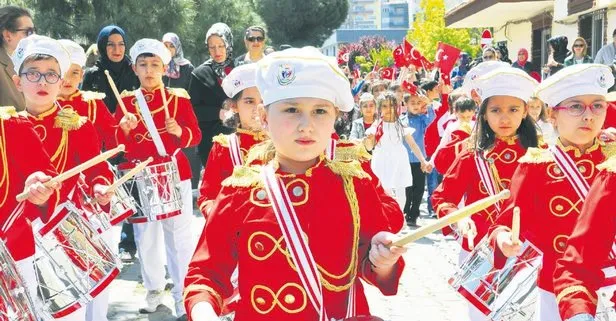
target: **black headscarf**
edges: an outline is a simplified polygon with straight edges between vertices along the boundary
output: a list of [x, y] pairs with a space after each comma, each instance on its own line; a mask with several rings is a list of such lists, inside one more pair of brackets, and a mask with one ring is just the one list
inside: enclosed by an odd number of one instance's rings
[[125, 55], [124, 59], [119, 62], [112, 62], [107, 55], [106, 48], [109, 36], [115, 34], [119, 34], [123, 39], [126, 43], [126, 37], [125, 33], [123, 29], [114, 25], [110, 25], [103, 28], [99, 33], [97, 40], [97, 47], [100, 55], [98, 60], [96, 64], [100, 69], [105, 70], [109, 70], [112, 74], [116, 75], [120, 75], [124, 72], [126, 68], [131, 68], [131, 65], [129, 57]]
[[557, 62], [564, 63], [565, 58], [570, 54], [567, 48], [568, 42], [568, 38], [565, 36], [556, 36], [547, 40], [548, 44], [552, 46], [553, 50], [553, 59]]

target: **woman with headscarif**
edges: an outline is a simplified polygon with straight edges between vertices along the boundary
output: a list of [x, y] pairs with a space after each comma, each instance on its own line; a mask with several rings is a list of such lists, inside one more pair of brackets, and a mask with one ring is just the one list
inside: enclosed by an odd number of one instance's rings
[[183, 47], [179, 37], [177, 34], [169, 32], [163, 36], [162, 41], [169, 51], [170, 51], [172, 58], [163, 78], [163, 82], [167, 87], [188, 89], [190, 82], [190, 76], [194, 68], [194, 67], [190, 61], [184, 57]]

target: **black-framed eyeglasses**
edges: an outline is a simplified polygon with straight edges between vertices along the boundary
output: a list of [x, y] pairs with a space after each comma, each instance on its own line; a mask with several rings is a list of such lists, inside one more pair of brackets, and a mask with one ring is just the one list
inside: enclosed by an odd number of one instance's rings
[[15, 30], [15, 32], [25, 32], [26, 35], [29, 36], [36, 33], [36, 28], [34, 27], [31, 27], [27, 28], [20, 28]]
[[55, 84], [61, 79], [60, 75], [52, 71], [53, 72], [42, 73], [38, 71], [32, 70], [31, 71], [27, 71], [20, 74], [20, 76], [25, 76], [28, 81], [33, 83], [37, 83], [42, 79], [40, 78], [44, 78], [47, 83], [51, 84]]
[[251, 37], [246, 37], [246, 41], [247, 40], [250, 42], [260, 42], [264, 41], [265, 38], [262, 36], [249, 36]]
[[552, 109], [557, 110], [564, 110], [571, 116], [578, 117], [584, 114], [587, 109], [591, 110], [592, 113], [596, 115], [601, 115], [607, 112], [608, 103], [605, 101], [598, 101], [587, 105], [580, 103], [573, 103], [562, 105], [556, 106]]

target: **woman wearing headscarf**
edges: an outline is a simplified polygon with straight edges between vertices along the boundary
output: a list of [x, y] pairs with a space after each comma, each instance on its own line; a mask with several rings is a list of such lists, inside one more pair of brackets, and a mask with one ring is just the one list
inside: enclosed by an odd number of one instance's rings
[[207, 32], [205, 41], [211, 58], [196, 68], [192, 73], [189, 89], [192, 104], [199, 123], [202, 134], [202, 140], [198, 147], [198, 151], [202, 164], [205, 166], [212, 144], [212, 138], [220, 133], [227, 134], [233, 132], [233, 130], [224, 126], [220, 118], [220, 112], [224, 102], [227, 97], [221, 86], [222, 80], [230, 73], [234, 66], [232, 57], [233, 49], [233, 38], [230, 27], [223, 23], [215, 23]]
[[556, 36], [547, 40], [549, 47], [549, 54], [548, 61], [546, 65], [543, 69], [544, 74], [547, 76], [552, 75], [564, 67], [564, 59], [570, 54], [567, 48], [568, 42], [568, 38], [565, 36]]
[[112, 114], [116, 109], [117, 101], [105, 75], [105, 70], [109, 70], [110, 75], [114, 81], [119, 92], [126, 90], [133, 90], [140, 87], [139, 81], [132, 68], [131, 60], [126, 54], [126, 36], [123, 29], [114, 25], [110, 25], [103, 28], [99, 33], [97, 40], [97, 45], [99, 57], [94, 66], [85, 72], [82, 90], [100, 92], [105, 94], [104, 102]]
[[530, 61], [528, 61], [529, 56], [528, 51], [526, 48], [520, 48], [518, 51], [517, 55], [517, 59], [512, 65], [512, 67], [521, 69], [525, 71], [529, 74], [534, 71], [535, 71], [535, 67], [533, 63]]
[[188, 90], [189, 87], [191, 74], [194, 69], [194, 67], [189, 60], [185, 58], [181, 42], [177, 34], [169, 32], [163, 36], [162, 41], [171, 53], [172, 59], [164, 76], [162, 77], [166, 87], [181, 88]]

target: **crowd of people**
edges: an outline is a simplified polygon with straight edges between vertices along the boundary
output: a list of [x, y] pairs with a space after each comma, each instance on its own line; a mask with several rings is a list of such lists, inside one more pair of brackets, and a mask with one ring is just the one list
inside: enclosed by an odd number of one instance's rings
[[[147, 292], [141, 313], [153, 313], [164, 302], [166, 269], [173, 282], [174, 313], [178, 320], [213, 321], [225, 316], [241, 320], [338, 320], [371, 314], [362, 287], [375, 286], [385, 295], [396, 295], [404, 265], [405, 246], [394, 245], [399, 231], [432, 221], [418, 221], [425, 191], [429, 218], [445, 219], [472, 203], [510, 190], [511, 196], [441, 229], [459, 239], [461, 267], [480, 242], [490, 244], [495, 272], [522, 252], [521, 236], [544, 254], [536, 282], [538, 294], [534, 320], [592, 321], [597, 310], [597, 289], [611, 286], [600, 269], [613, 267], [614, 220], [608, 215], [616, 166], [616, 117], [614, 89], [616, 35], [591, 61], [584, 38], [576, 38], [569, 53], [565, 36], [550, 38], [550, 57], [540, 76], [526, 49], [520, 49], [513, 64], [505, 48], [484, 47], [480, 60], [461, 52], [456, 67], [444, 77], [442, 69], [405, 65], [386, 77], [377, 70], [359, 76], [311, 46], [267, 52], [265, 28], [250, 25], [242, 36], [248, 52], [235, 58], [231, 28], [223, 23], [212, 24], [203, 40], [211, 58], [196, 67], [185, 57], [179, 36], [169, 32], [157, 39], [141, 38], [129, 47], [125, 30], [113, 24], [100, 29], [96, 44], [86, 50], [73, 40], [38, 36], [30, 13], [21, 7], [0, 7], [0, 65], [0, 131], [0, 238], [0, 256], [9, 255], [20, 275], [6, 286], [26, 291], [0, 291], [0, 316], [28, 300], [19, 312], [48, 320], [107, 320], [109, 284], [117, 275], [119, 249], [140, 261], [142, 279]], [[207, 221], [198, 241], [192, 236], [193, 190], [198, 189], [197, 207]], [[474, 299], [468, 302], [470, 320], [490, 320]], [[107, 271], [99, 261], [90, 267], [88, 260], [108, 252], [113, 261]], [[126, 216], [113, 211], [126, 203], [139, 205]], [[49, 274], [64, 278], [61, 289], [45, 282]], [[121, 242], [108, 226], [124, 221]], [[121, 197], [117, 181], [136, 182]], [[48, 254], [61, 247], [64, 261]], [[81, 225], [97, 236], [76, 234]], [[80, 288], [76, 284], [88, 283], [92, 287]]]

